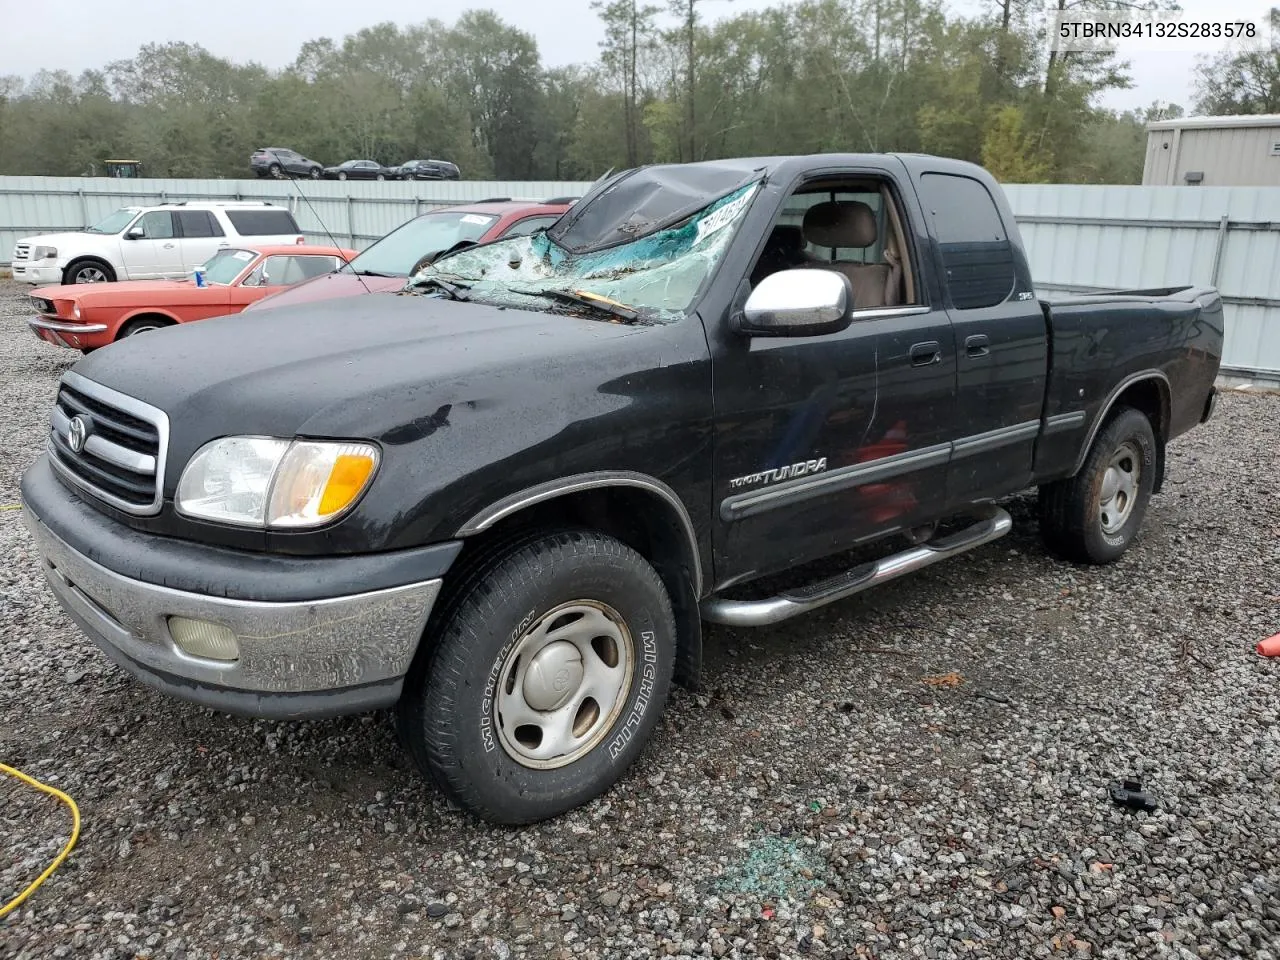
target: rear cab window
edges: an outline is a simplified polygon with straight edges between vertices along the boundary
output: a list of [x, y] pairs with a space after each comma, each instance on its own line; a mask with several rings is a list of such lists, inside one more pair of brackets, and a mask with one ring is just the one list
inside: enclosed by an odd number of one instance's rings
[[225, 215], [240, 236], [285, 236], [301, 234], [301, 230], [293, 216], [289, 211], [282, 209], [225, 209]]
[[1017, 280], [1012, 246], [994, 200], [985, 186], [973, 178], [955, 174], [925, 173], [919, 179], [920, 196], [942, 256], [945, 284], [949, 287], [952, 304], [960, 310], [994, 306], [1007, 300], [1013, 292]]

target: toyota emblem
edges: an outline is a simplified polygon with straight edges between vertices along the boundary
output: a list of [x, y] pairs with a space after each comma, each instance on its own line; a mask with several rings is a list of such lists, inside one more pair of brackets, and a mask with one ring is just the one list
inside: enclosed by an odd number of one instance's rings
[[68, 430], [68, 444], [71, 450], [78, 454], [83, 450], [88, 433], [88, 425], [83, 417], [76, 416], [71, 419]]

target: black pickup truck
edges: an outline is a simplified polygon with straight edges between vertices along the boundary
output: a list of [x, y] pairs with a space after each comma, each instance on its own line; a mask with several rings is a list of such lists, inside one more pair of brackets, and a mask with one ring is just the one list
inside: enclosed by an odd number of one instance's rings
[[[999, 538], [1011, 527], [998, 499], [1037, 485], [1047, 546], [1072, 562], [1109, 563], [1127, 550], [1164, 475], [1166, 443], [1211, 416], [1224, 329], [1219, 294], [1206, 288], [1133, 291], [1047, 303], [1037, 299], [1015, 222], [999, 187], [980, 167], [919, 155], [827, 155], [646, 167], [605, 178], [546, 232], [486, 244], [443, 258], [412, 277], [403, 294], [317, 303], [161, 330], [95, 352], [62, 377], [45, 454], [23, 476], [25, 512], [57, 599], [112, 660], [151, 687], [223, 711], [284, 719], [395, 707], [399, 734], [421, 768], [453, 799], [490, 820], [519, 824], [558, 814], [605, 791], [638, 755], [657, 721], [672, 682], [698, 683], [702, 621], [740, 626], [775, 623]], [[843, 572], [770, 596], [742, 597], [741, 584], [859, 548]]]

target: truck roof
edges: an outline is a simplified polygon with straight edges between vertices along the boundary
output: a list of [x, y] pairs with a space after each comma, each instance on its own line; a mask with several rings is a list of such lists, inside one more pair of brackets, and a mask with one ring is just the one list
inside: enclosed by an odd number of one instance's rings
[[990, 175], [978, 165], [920, 154], [817, 154], [813, 155], [737, 158], [690, 163], [652, 165], [623, 171], [598, 181], [586, 194], [548, 233], [558, 245], [577, 253], [593, 251], [628, 242], [677, 224], [710, 204], [754, 182], [773, 177], [788, 180], [805, 173], [820, 174], [828, 168], [834, 173], [852, 168], [882, 169], [890, 159], [911, 171], [926, 163], [931, 170], [961, 173], [989, 183]]

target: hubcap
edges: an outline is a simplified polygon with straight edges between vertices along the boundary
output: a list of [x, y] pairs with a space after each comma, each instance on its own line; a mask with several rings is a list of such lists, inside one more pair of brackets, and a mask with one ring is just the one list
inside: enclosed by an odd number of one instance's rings
[[105, 274], [100, 268], [92, 267], [81, 268], [77, 273], [76, 283], [95, 283], [105, 281]]
[[1103, 533], [1115, 534], [1123, 527], [1129, 518], [1137, 501], [1141, 476], [1141, 453], [1133, 442], [1126, 442], [1120, 446], [1112, 456], [1103, 477], [1099, 500], [1099, 517]]
[[500, 668], [496, 708], [499, 739], [508, 755], [524, 766], [539, 769], [557, 768], [573, 763], [594, 749], [610, 730], [625, 706], [634, 671], [633, 641], [624, 620], [611, 606], [593, 600], [577, 600], [562, 604], [545, 614], [524, 632], [508, 652]]

